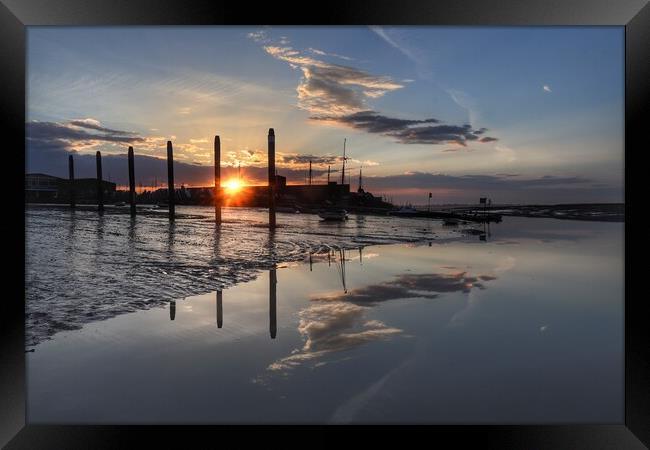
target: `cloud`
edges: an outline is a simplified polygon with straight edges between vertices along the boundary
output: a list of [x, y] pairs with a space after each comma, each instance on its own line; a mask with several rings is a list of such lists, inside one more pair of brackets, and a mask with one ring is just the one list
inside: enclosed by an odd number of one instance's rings
[[311, 119], [318, 120], [331, 121], [347, 125], [354, 128], [395, 138], [399, 143], [408, 144], [436, 144], [454, 143], [464, 147], [468, 141], [489, 142], [499, 140], [493, 137], [480, 137], [487, 130], [483, 128], [476, 130], [467, 124], [461, 126], [440, 124], [439, 120], [434, 118], [418, 119], [401, 119], [384, 116], [374, 111], [368, 110], [347, 115], [335, 117], [329, 116], [315, 116]]
[[266, 30], [258, 30], [258, 31], [247, 33], [247, 37], [259, 43], [265, 43], [270, 42], [268, 35]]
[[308, 166], [311, 161], [313, 167], [319, 166], [323, 167], [329, 165], [339, 164], [342, 160], [342, 156], [325, 155], [317, 156], [319, 155], [301, 154], [284, 154], [280, 153], [277, 163], [281, 166]]
[[552, 176], [548, 175], [533, 177], [516, 176], [511, 174], [485, 175], [450, 175], [416, 171], [401, 174], [381, 176], [364, 176], [364, 183], [367, 190], [374, 193], [390, 193], [395, 202], [406, 201], [425, 201], [428, 192], [432, 192], [436, 203], [475, 203], [478, 198], [487, 196], [497, 203], [526, 203], [591, 202], [619, 202], [622, 194], [620, 187], [608, 185], [598, 188], [593, 187], [593, 179], [580, 176]]
[[[85, 119], [80, 119], [72, 120], [67, 123], [67, 128], [84, 128], [93, 130], [98, 131], [102, 133], [110, 135], [125, 136], [136, 136], [137, 134], [133, 132], [112, 129], [101, 126], [101, 124], [98, 120], [91, 118], [87, 118]], [[37, 123], [43, 123], [41, 122], [34, 122]]]
[[551, 92], [552, 92], [551, 88], [547, 85], [543, 85], [543, 90], [550, 93]]
[[[96, 143], [103, 142], [131, 143], [138, 142], [143, 142], [145, 139], [130, 132], [109, 129], [101, 126], [97, 123], [90, 122], [83, 120], [75, 120], [65, 123], [32, 121], [26, 124], [26, 135], [28, 141], [38, 141], [54, 143], [61, 142], [73, 143], [74, 142]], [[99, 132], [93, 132], [86, 130], [88, 129]]]
[[391, 46], [399, 51], [403, 54], [409, 59], [413, 62], [419, 65], [423, 63], [421, 56], [417, 54], [411, 49], [403, 43], [398, 35], [395, 31], [390, 31], [385, 28], [378, 26], [370, 26], [369, 28], [381, 38]]
[[[26, 123], [27, 171], [44, 173], [67, 178], [68, 155], [75, 155], [75, 170], [78, 177], [95, 177], [95, 150], [103, 150], [103, 165], [105, 176], [120, 185], [126, 185], [128, 181], [126, 157], [126, 146], [134, 145], [136, 168], [136, 180], [150, 186], [156, 180], [165, 180], [167, 172], [165, 155], [167, 136], [142, 136], [129, 131], [116, 130], [104, 127], [95, 118], [62, 122], [46, 122], [32, 121]], [[211, 186], [213, 182], [213, 153], [197, 145], [207, 143], [208, 139], [190, 139], [189, 143], [174, 141], [175, 177], [179, 184], [198, 186]], [[267, 178], [266, 151], [245, 149], [226, 153], [222, 164], [222, 175], [225, 179], [239, 175], [237, 167], [242, 162], [242, 175], [248, 184], [265, 184]], [[279, 153], [277, 165], [279, 174], [287, 177], [288, 182], [304, 182], [304, 169], [309, 163], [310, 158], [313, 162], [313, 176], [318, 177], [327, 173], [326, 164], [339, 162], [338, 156], [317, 156]]]
[[[296, 89], [299, 107], [317, 115], [346, 115], [366, 109], [366, 100], [381, 97], [387, 93], [403, 87], [400, 83], [387, 76], [377, 76], [353, 67], [330, 63], [303, 53], [289, 46], [265, 45], [264, 49], [268, 54], [277, 59], [288, 63], [292, 68], [299, 69], [302, 73], [302, 78]], [[322, 56], [327, 54], [320, 50], [311, 49], [310, 53]]]
[[329, 56], [334, 57], [348, 61], [353, 61], [354, 59], [350, 57], [334, 53], [329, 53], [318, 49], [312, 48], [308, 48], [308, 51], [320, 56]]
[[[387, 76], [377, 76], [353, 67], [326, 62], [311, 55], [324, 56], [329, 54], [321, 50], [309, 48], [310, 56], [289, 46], [284, 46], [268, 44], [263, 46], [264, 50], [274, 58], [286, 62], [293, 68], [301, 70], [302, 77], [296, 89], [299, 107], [311, 113], [310, 119], [317, 121], [344, 125], [371, 133], [379, 134], [394, 138], [398, 143], [409, 144], [433, 144], [454, 143], [464, 147], [467, 141], [490, 142], [498, 139], [491, 137], [485, 137], [479, 141], [479, 136], [485, 129], [475, 130], [469, 125], [442, 125], [440, 120], [432, 118], [416, 119], [403, 119], [384, 116], [368, 108], [368, 100], [382, 97], [388, 93], [404, 87], [404, 82], [398, 82]], [[417, 59], [415, 55], [398, 46], [383, 29], [374, 26], [373, 30], [409, 57]], [[258, 42], [260, 37], [255, 35], [250, 37]]]

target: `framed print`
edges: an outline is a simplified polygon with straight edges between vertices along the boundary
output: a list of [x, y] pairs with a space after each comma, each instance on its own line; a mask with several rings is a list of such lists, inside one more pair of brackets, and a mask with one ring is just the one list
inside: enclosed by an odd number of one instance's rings
[[643, 297], [631, 294], [629, 184], [633, 143], [643, 132], [648, 96], [650, 8], [645, 1], [605, 2], [424, 2], [328, 3], [307, 14], [285, 5], [216, 5], [209, 2], [53, 2], [1, 0], [3, 133], [9, 181], [6, 266], [16, 271], [3, 304], [2, 443], [7, 449], [129, 447], [134, 437], [182, 445], [249, 427], [268, 436], [300, 427], [320, 434], [339, 431], [338, 425], [367, 425], [364, 431], [426, 433], [426, 437], [495, 448], [646, 448], [649, 442], [648, 351]]

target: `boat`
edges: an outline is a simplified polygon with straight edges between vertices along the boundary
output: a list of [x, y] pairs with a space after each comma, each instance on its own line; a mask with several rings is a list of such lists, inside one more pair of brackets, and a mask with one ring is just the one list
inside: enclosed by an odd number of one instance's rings
[[325, 209], [318, 211], [318, 215], [321, 219], [329, 221], [340, 221], [347, 220], [348, 216], [347, 215], [347, 210], [342, 209], [331, 208], [333, 209]]
[[401, 216], [406, 216], [404, 217], [415, 216], [419, 214], [419, 213], [416, 209], [409, 205], [405, 206], [402, 206], [399, 210], [389, 211], [388, 215]]
[[458, 219], [452, 218], [445, 218], [443, 221], [443, 225], [448, 226], [455, 226], [459, 225], [460, 221]]

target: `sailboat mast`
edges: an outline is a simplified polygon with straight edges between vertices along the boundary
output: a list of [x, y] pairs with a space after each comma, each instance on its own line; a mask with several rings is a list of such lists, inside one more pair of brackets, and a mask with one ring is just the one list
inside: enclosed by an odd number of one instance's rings
[[345, 175], [345, 170], [346, 152], [346, 138], [344, 138], [344, 145], [342, 169], [342, 174], [341, 183], [342, 185], [346, 183], [344, 183]]

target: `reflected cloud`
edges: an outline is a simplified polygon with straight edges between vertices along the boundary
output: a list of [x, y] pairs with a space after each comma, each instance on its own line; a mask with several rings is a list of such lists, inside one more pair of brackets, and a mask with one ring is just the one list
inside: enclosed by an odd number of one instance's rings
[[438, 297], [440, 293], [457, 292], [463, 292], [468, 293], [472, 288], [485, 289], [483, 281], [490, 281], [497, 278], [489, 275], [470, 276], [466, 271], [452, 274], [405, 274], [398, 276], [394, 280], [379, 284], [371, 285], [351, 290], [346, 294], [335, 293], [311, 298], [315, 301], [345, 301], [359, 304], [372, 305], [391, 300], [418, 298], [434, 299]]
[[[305, 339], [305, 344], [301, 349], [297, 349], [290, 355], [271, 364], [268, 369], [272, 371], [284, 371], [294, 368], [312, 360], [317, 359], [330, 353], [348, 350], [373, 341], [386, 339], [394, 335], [402, 333], [400, 329], [386, 326], [383, 322], [376, 320], [364, 320], [365, 312], [369, 308], [349, 303], [336, 301], [314, 305], [300, 312], [299, 332]], [[318, 366], [323, 366], [322, 361]]]
[[346, 351], [374, 341], [388, 340], [405, 332], [401, 329], [389, 326], [378, 320], [367, 320], [367, 313], [373, 307], [385, 301], [417, 298], [424, 299], [434, 299], [439, 297], [441, 293], [460, 292], [471, 294], [474, 289], [485, 289], [485, 282], [496, 280], [496, 276], [484, 274], [472, 275], [465, 271], [451, 273], [415, 274], [402, 274], [385, 283], [374, 284], [346, 291], [311, 297], [312, 305], [299, 313], [300, 318], [298, 330], [305, 342], [302, 348], [297, 348], [289, 355], [274, 362], [267, 367], [269, 371], [287, 374], [291, 370], [310, 363], [312, 368], [319, 367], [327, 363], [323, 358], [331, 354]]

